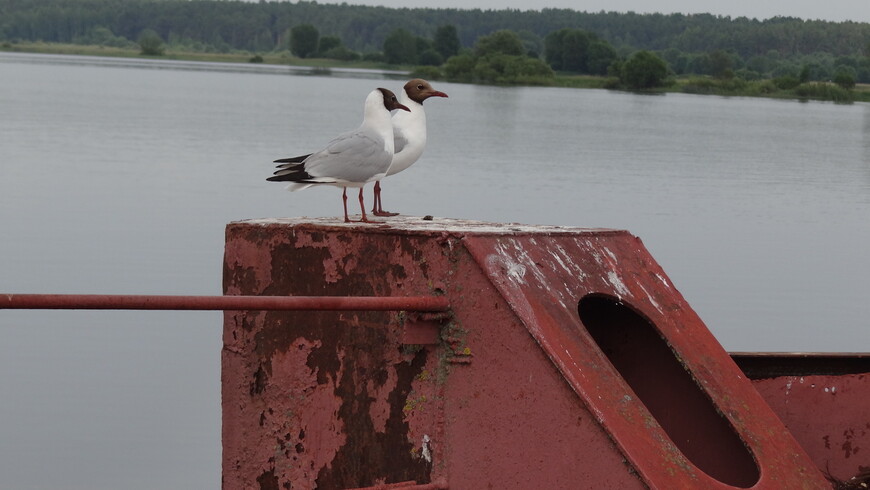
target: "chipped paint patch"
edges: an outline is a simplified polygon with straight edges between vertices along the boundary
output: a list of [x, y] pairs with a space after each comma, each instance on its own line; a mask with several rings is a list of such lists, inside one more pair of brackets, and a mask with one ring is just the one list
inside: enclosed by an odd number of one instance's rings
[[607, 274], [608, 282], [611, 284], [621, 297], [629, 296], [630, 292], [618, 274], [614, 271], [608, 271]]
[[659, 313], [664, 313], [662, 308], [655, 300], [652, 295], [644, 286], [641, 282], [636, 283], [643, 291], [647, 298], [650, 303]]
[[610, 264], [614, 265], [618, 264], [618, 260], [616, 255], [608, 248], [606, 247], [601, 247], [610, 259]]
[[[556, 244], [551, 251], [551, 255], [566, 274], [577, 277], [581, 281], [587, 280], [587, 274], [582, 269], [565, 250], [561, 245]], [[553, 272], [556, 272], [555, 267]]]
[[661, 275], [657, 273], [655, 275], [662, 283], [663, 284], [668, 288], [672, 288], [672, 287], [666, 278]]
[[422, 438], [421, 449], [421, 455], [424, 460], [428, 463], [432, 464], [432, 455], [430, 447], [430, 439], [428, 435], [424, 434]]
[[500, 269], [507, 278], [516, 283], [522, 284], [526, 284], [525, 276], [526, 272], [526, 268], [521, 264], [515, 262], [508, 257], [501, 255], [491, 255], [488, 259], [488, 266], [493, 269]]
[[391, 407], [388, 401], [389, 394], [396, 388], [398, 380], [398, 374], [394, 369], [386, 370], [387, 380], [380, 386], [372, 379], [367, 380], [367, 392], [371, 394], [372, 402], [369, 408], [369, 414], [375, 432], [386, 432], [386, 426], [390, 415]]

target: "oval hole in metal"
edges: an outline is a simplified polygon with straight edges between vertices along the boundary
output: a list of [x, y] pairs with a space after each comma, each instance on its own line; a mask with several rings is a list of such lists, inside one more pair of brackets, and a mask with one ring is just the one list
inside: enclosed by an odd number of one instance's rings
[[723, 483], [740, 488], [752, 487], [759, 479], [759, 471], [751, 453], [730, 424], [721, 414], [676, 356], [652, 322], [624, 302], [607, 295], [591, 294], [582, 298], [578, 305], [580, 320], [600, 348], [677, 447], [696, 467]]

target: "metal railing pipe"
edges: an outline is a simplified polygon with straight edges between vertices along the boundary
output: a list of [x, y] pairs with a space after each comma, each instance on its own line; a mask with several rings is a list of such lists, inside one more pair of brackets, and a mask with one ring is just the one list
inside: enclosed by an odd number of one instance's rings
[[359, 311], [447, 311], [449, 307], [448, 298], [437, 296], [384, 297], [308, 296], [287, 297], [281, 296], [195, 296], [173, 295], [133, 295], [27, 294], [0, 294], [0, 309], [71, 309], [126, 310], [272, 310]]

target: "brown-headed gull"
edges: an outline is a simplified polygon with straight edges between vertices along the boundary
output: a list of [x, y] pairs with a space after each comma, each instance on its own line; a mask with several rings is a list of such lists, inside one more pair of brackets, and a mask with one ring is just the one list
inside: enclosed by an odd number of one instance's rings
[[[399, 96], [399, 102], [411, 109], [407, 112], [401, 111], [394, 114], [392, 118], [395, 151], [391, 165], [386, 175], [390, 176], [405, 170], [418, 160], [422, 154], [427, 141], [426, 115], [423, 106], [423, 101], [431, 97], [449, 97], [444, 93], [436, 90], [425, 80], [419, 78], [410, 80], [405, 84]], [[376, 179], [374, 190], [374, 206], [372, 213], [378, 216], [394, 216], [399, 213], [386, 212], [382, 208], [380, 179]]]
[[411, 111], [408, 107], [399, 102], [394, 93], [384, 88], [378, 88], [368, 95], [365, 102], [364, 119], [360, 127], [353, 131], [342, 134], [330, 141], [324, 149], [306, 156], [275, 160], [279, 165], [269, 181], [294, 182], [286, 188], [293, 191], [316, 185], [330, 185], [343, 187], [344, 222], [350, 222], [347, 210], [346, 187], [358, 187], [362, 215], [361, 222], [368, 222], [365, 211], [363, 192], [363, 188], [366, 183], [379, 180], [385, 176], [391, 165], [394, 153], [394, 139], [390, 111], [397, 109]]
[[[416, 162], [422, 154], [427, 141], [426, 117], [423, 107], [423, 101], [430, 97], [449, 97], [444, 93], [433, 89], [428, 81], [421, 79], [412, 79], [405, 84], [399, 98], [399, 102], [409, 108], [407, 112], [397, 111], [392, 117], [394, 140], [394, 156], [389, 170], [386, 175], [392, 175], [406, 169]], [[382, 209], [380, 179], [376, 179], [374, 190], [374, 205], [372, 213], [378, 216], [394, 216], [398, 214], [387, 212]], [[277, 161], [289, 164], [302, 162], [311, 155], [303, 155]]]

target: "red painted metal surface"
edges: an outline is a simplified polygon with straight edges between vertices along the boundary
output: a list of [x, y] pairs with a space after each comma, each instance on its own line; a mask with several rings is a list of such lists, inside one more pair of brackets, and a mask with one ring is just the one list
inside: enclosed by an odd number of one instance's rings
[[308, 297], [264, 296], [204, 296], [132, 295], [76, 295], [46, 294], [0, 294], [0, 309], [100, 309], [123, 310], [284, 310], [381, 311], [397, 310], [416, 311], [446, 311], [450, 307], [446, 298], [433, 296], [405, 297], [330, 297], [326, 296]]
[[754, 386], [808, 454], [815, 464], [840, 485], [834, 488], [868, 488], [870, 465], [870, 353], [731, 353], [731, 355], [751, 380]]
[[[442, 482], [450, 488], [663, 488], [830, 488], [821, 473], [698, 318], [638, 240], [626, 232], [398, 218], [380, 226], [343, 225], [332, 220], [264, 220], [229, 224], [227, 232], [224, 293], [230, 295], [438, 295], [448, 298], [452, 311], [433, 320], [440, 331], [436, 344], [407, 345], [407, 326], [421, 319], [398, 313], [225, 312], [223, 358], [223, 487], [361, 488], [413, 482], [422, 486]], [[645, 342], [606, 336], [607, 330], [629, 330], [660, 337], [654, 353]], [[590, 309], [581, 307], [587, 298], [605, 298], [605, 302]], [[735, 440], [749, 449], [743, 456], [732, 456]], [[421, 342], [436, 342], [431, 327]], [[679, 421], [698, 429], [680, 432]], [[708, 439], [692, 442], [692, 433]]]
[[837, 376], [791, 376], [755, 381], [754, 386], [782, 420], [819, 468], [844, 481], [860, 473], [862, 467], [870, 467], [870, 373], [864, 374]]
[[[581, 399], [596, 416], [646, 482], [653, 488], [830, 488], [820, 472], [692, 310], [636, 237], [622, 231], [593, 236], [505, 237], [475, 236], [465, 238], [465, 245]], [[673, 424], [660, 420], [601, 347], [576, 312], [582, 299], [599, 294], [627, 307], [662, 336], [673, 357], [687, 372], [749, 450], [757, 465], [757, 483], [751, 471], [734, 478], [733, 472], [746, 465], [731, 460], [733, 445], [704, 449], [704, 443], [720, 444], [725, 440], [720, 433], [700, 432], [695, 435], [713, 437], [710, 441], [691, 441], [692, 431], [675, 433], [666, 427]], [[699, 412], [679, 410], [684, 398], [697, 396], [685, 389], [673, 387], [680, 382], [676, 373], [664, 365], [659, 354], [659, 362], [642, 363], [633, 369], [642, 372], [645, 381], [658, 383], [653, 392], [672, 388], [671, 407], [681, 423], [707, 428], [711, 422], [708, 409]], [[622, 314], [611, 313], [610, 328], [623, 329], [629, 321]], [[635, 355], [643, 355], [645, 349], [629, 345]]]
[[450, 300], [451, 314], [430, 319], [441, 323], [438, 345], [403, 345], [404, 324], [417, 320], [401, 313], [372, 312], [356, 314], [295, 312], [225, 313], [222, 365], [223, 441], [223, 488], [356, 488], [412, 481], [425, 485], [444, 481], [451, 489], [483, 489], [574, 488], [587, 481], [599, 488], [641, 489], [646, 487], [592, 415], [588, 412], [464, 247], [463, 237], [470, 233], [512, 233], [516, 227], [449, 221], [434, 222], [400, 218], [382, 226], [345, 225], [333, 220], [269, 220], [233, 223], [227, 227], [224, 293], [247, 295], [442, 295]]
[[752, 379], [753, 385], [805, 450], [816, 465], [832, 478], [842, 483], [839, 488], [868, 488], [870, 465], [870, 353], [749, 353], [743, 352], [731, 354], [743, 371]]
[[446, 490], [449, 488], [447, 484], [442, 481], [426, 484], [419, 484], [414, 481], [407, 481], [405, 482], [401, 482], [389, 484], [381, 484], [363, 488], [347, 489], [348, 490], [428, 490]]

